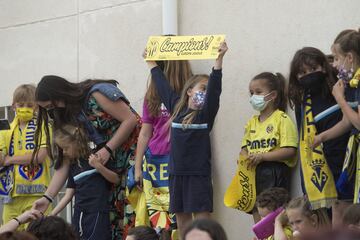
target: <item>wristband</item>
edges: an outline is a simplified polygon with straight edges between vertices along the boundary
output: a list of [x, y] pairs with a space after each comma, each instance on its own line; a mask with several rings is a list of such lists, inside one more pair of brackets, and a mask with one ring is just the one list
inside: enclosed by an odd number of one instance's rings
[[13, 220], [14, 220], [18, 223], [19, 227], [21, 224], [20, 220], [18, 218], [14, 217]]
[[51, 203], [53, 202], [53, 199], [49, 196], [45, 194], [42, 196], [45, 198]]
[[109, 146], [105, 144], [104, 147], [109, 153], [111, 155], [113, 155], [113, 151], [112, 150]]

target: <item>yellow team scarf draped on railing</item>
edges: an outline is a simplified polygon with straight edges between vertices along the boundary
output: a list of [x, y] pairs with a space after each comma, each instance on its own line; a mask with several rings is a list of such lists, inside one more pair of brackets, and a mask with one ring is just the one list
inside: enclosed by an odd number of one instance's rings
[[237, 209], [241, 211], [248, 212], [254, 208], [256, 199], [255, 172], [255, 168], [247, 168], [247, 161], [246, 156], [240, 154], [238, 162], [237, 171], [224, 195], [224, 203], [226, 207], [233, 208]]
[[305, 187], [306, 193], [313, 209], [318, 209], [324, 207], [330, 207], [333, 202], [337, 199], [337, 194], [333, 177], [330, 169], [325, 158], [323, 150], [321, 145], [313, 149], [312, 145], [314, 138], [317, 133], [313, 116], [311, 104], [311, 96], [306, 94], [306, 100], [304, 104], [305, 106], [302, 113], [303, 117], [302, 126], [300, 134], [300, 142], [299, 151], [303, 180]]

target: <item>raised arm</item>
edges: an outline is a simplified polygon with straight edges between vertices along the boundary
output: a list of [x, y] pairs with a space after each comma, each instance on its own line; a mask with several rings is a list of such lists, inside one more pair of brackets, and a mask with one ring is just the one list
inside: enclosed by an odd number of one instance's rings
[[206, 92], [205, 103], [203, 109], [204, 115], [205, 113], [205, 118], [207, 118], [207, 122], [210, 124], [209, 129], [212, 129], [213, 122], [218, 111], [219, 107], [220, 96], [222, 89], [221, 84], [222, 86], [222, 68], [223, 58], [225, 54], [228, 49], [226, 42], [223, 42], [219, 47], [219, 55], [215, 62], [212, 73], [211, 72]]
[[[157, 65], [155, 61], [146, 61], [149, 68], [151, 72], [152, 77], [152, 81], [154, 81], [159, 95], [162, 102], [168, 110], [171, 114], [172, 113], [178, 100], [179, 100], [179, 96], [171, 87], [163, 72], [159, 66]], [[143, 54], [144, 60], [146, 57], [146, 49]]]

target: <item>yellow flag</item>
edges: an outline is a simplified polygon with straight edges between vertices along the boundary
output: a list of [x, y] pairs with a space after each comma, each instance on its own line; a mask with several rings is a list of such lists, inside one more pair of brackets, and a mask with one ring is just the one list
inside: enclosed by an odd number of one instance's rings
[[226, 35], [200, 35], [196, 36], [150, 36], [146, 46], [147, 51], [147, 55], [146, 60], [183, 60], [206, 59], [216, 59], [218, 55], [218, 50], [220, 43], [224, 41]]
[[226, 207], [233, 208], [237, 209], [241, 211], [248, 212], [254, 208], [256, 200], [255, 172], [255, 168], [247, 168], [247, 158], [243, 155], [239, 155], [238, 167], [236, 173], [226, 191], [224, 197], [224, 204]]

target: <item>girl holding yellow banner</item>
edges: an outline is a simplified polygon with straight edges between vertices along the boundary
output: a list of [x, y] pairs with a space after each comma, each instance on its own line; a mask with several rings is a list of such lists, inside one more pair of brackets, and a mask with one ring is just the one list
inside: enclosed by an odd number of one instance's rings
[[211, 158], [210, 135], [219, 106], [221, 90], [222, 66], [223, 57], [228, 49], [225, 42], [219, 46], [219, 55], [215, 62], [211, 75], [195, 75], [186, 82], [181, 95], [176, 94], [172, 89], [161, 68], [153, 61], [147, 62], [161, 100], [172, 115], [171, 120], [171, 131], [170, 138], [171, 148], [170, 152], [169, 173], [170, 212], [175, 213], [179, 230], [181, 234], [184, 229], [185, 225], [191, 221], [194, 213], [195, 218], [209, 218], [210, 214], [213, 210], [213, 204], [211, 172]]
[[[168, 122], [170, 118], [170, 113], [162, 102], [156, 89], [154, 81], [150, 75], [150, 82], [144, 99], [142, 120], [143, 124], [139, 135], [135, 160], [135, 181], [140, 183], [145, 194], [146, 202], [150, 223], [153, 228], [169, 229], [176, 222], [174, 214], [169, 213], [169, 191], [168, 176], [169, 178], [168, 168], [170, 148], [169, 129]], [[176, 94], [180, 94], [185, 83], [192, 75], [191, 67], [187, 60], [168, 61], [158, 62], [159, 65], [170, 85], [172, 89]], [[142, 162], [145, 154], [144, 163]]]
[[[334, 99], [331, 94], [331, 88], [335, 83], [336, 76], [325, 55], [318, 49], [311, 47], [306, 47], [296, 52], [291, 63], [289, 85], [289, 98], [291, 106], [294, 108], [301, 137], [300, 152], [302, 182], [303, 192], [306, 194], [313, 209], [318, 209], [322, 207], [332, 207], [333, 223], [337, 227], [342, 215], [342, 209], [346, 204], [345, 200], [350, 198], [341, 191], [336, 191], [335, 186], [336, 181], [339, 179], [345, 156], [347, 142], [349, 138], [349, 131], [343, 134], [337, 138], [327, 141], [320, 145], [317, 144], [319, 136], [322, 137], [324, 132], [337, 124], [342, 118], [342, 114]], [[316, 145], [315, 149], [311, 144], [315, 141]], [[342, 201], [334, 201], [337, 199]]]
[[[290, 167], [295, 166], [296, 162], [295, 156], [298, 143], [296, 129], [290, 117], [285, 113], [287, 102], [285, 92], [285, 80], [280, 73], [275, 74], [268, 72], [263, 72], [253, 78], [249, 84], [250, 98], [250, 103], [255, 110], [261, 113], [253, 116], [248, 122], [245, 127], [245, 133], [242, 142], [241, 156], [245, 156], [239, 160], [240, 170], [244, 176], [243, 179], [248, 179], [249, 182], [256, 182], [248, 192], [253, 193], [253, 199], [266, 189], [273, 187], [282, 187], [289, 190], [290, 174]], [[259, 221], [260, 217], [256, 209], [249, 208], [247, 212], [252, 211], [255, 223]], [[253, 174], [249, 173], [248, 169], [252, 169]], [[256, 200], [252, 199], [253, 203]], [[242, 172], [241, 167], [244, 169]]]

